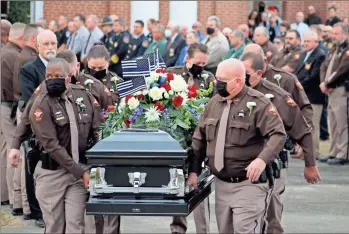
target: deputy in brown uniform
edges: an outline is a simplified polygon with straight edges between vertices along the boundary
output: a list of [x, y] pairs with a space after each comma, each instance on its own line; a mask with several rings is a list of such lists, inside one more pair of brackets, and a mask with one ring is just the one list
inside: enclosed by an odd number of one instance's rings
[[[306, 180], [310, 183], [317, 183], [320, 179], [319, 173], [316, 164], [316, 156], [315, 146], [312, 137], [312, 130], [303, 117], [299, 108], [295, 101], [292, 99], [290, 94], [278, 86], [262, 78], [264, 65], [264, 59], [260, 54], [250, 53], [244, 53], [240, 59], [244, 64], [246, 71], [246, 85], [264, 94], [268, 98], [269, 98], [279, 112], [285, 127], [286, 133], [291, 137], [302, 147], [305, 157], [305, 164], [304, 175]], [[281, 154], [280, 156], [282, 163], [281, 177], [275, 180], [275, 185], [272, 194], [271, 200], [268, 209], [267, 216], [268, 226], [267, 233], [284, 233], [281, 221], [283, 206], [280, 196], [281, 197], [285, 189], [285, 183], [287, 162]]]
[[277, 55], [273, 56], [273, 57], [270, 63], [275, 65], [275, 67], [280, 68], [281, 68], [286, 71], [292, 73], [294, 72], [298, 64], [302, 50], [301, 45], [301, 37], [298, 31], [296, 30], [290, 30], [286, 33], [284, 49]]
[[207, 155], [208, 163], [212, 173], [217, 176], [215, 181], [216, 198], [216, 216], [219, 233], [262, 233], [265, 215], [270, 196], [271, 188], [265, 177], [266, 172], [270, 170], [269, 164], [274, 161], [277, 155], [282, 149], [286, 136], [282, 121], [274, 105], [261, 93], [250, 88], [245, 85], [245, 70], [242, 63], [234, 58], [220, 62], [216, 75], [217, 81], [216, 85], [218, 94], [214, 96], [206, 106], [193, 137], [193, 147], [195, 155], [190, 165], [189, 172], [188, 184], [196, 187], [197, 179], [197, 174], [200, 170], [201, 164]]
[[87, 149], [89, 139], [92, 139], [95, 143], [98, 139], [98, 129], [100, 124], [99, 105], [90, 94], [85, 91], [83, 87], [70, 84], [69, 74], [70, 70], [68, 63], [62, 59], [57, 58], [50, 61], [46, 69], [46, 77], [47, 93], [40, 94], [36, 99], [30, 111], [29, 120], [33, 131], [36, 137], [37, 143], [44, 151], [41, 157], [41, 163], [39, 162], [35, 170], [36, 190], [38, 199], [42, 210], [45, 223], [45, 233], [84, 233], [84, 215], [87, 196], [87, 189], [89, 178], [86, 166], [86, 160], [85, 153]]
[[[184, 66], [172, 67], [166, 69], [166, 72], [171, 72], [180, 75], [185, 79], [188, 84], [194, 84], [197, 89], [208, 89], [211, 82], [215, 82], [215, 78], [213, 74], [207, 71], [204, 71], [203, 69], [208, 59], [208, 48], [205, 44], [193, 43], [188, 49], [186, 58], [186, 62]], [[196, 233], [210, 233], [209, 228], [210, 219], [209, 204], [209, 200], [207, 197], [193, 212], [196, 229]], [[170, 226], [172, 233], [185, 233], [187, 229], [187, 222], [186, 217], [181, 217], [175, 216]]]
[[254, 40], [263, 50], [267, 58], [268, 62], [270, 62], [271, 61], [273, 57], [278, 56], [279, 52], [280, 53], [278, 49], [274, 44], [269, 41], [269, 31], [267, 28], [260, 26], [261, 27], [257, 27], [254, 32]]
[[328, 158], [322, 159], [330, 164], [335, 165], [345, 164], [349, 162], [348, 147], [348, 99], [349, 83], [348, 79], [349, 65], [349, 53], [348, 32], [348, 28], [345, 24], [338, 23], [333, 26], [332, 39], [335, 45], [329, 52], [321, 66], [320, 77], [321, 82], [320, 87], [322, 92], [328, 95], [328, 116], [329, 128], [331, 139], [330, 153]]
[[[6, 143], [2, 145], [1, 154], [1, 162], [7, 161], [7, 157], [11, 146], [11, 141], [15, 130], [15, 126], [17, 103], [14, 102], [13, 89], [13, 85], [14, 61], [16, 61], [24, 45], [23, 36], [25, 24], [20, 23], [16, 23], [11, 26], [8, 40], [9, 40], [5, 47], [1, 48], [1, 130], [2, 134], [1, 137]], [[14, 204], [14, 177], [15, 169], [7, 162], [6, 174], [7, 173], [5, 177], [1, 176], [2, 180], [6, 178], [8, 190], [8, 193], [10, 204], [13, 204], [13, 215], [22, 215], [23, 213], [21, 202]], [[3, 186], [4, 181], [0, 182]], [[15, 179], [20, 180], [20, 177]]]
[[8, 40], [10, 29], [12, 25], [8, 20], [2, 19], [1, 20], [1, 48], [3, 48], [6, 44], [8, 41]]
[[108, 105], [112, 105], [111, 94], [101, 82], [93, 77], [83, 73], [79, 74], [80, 67], [75, 54], [73, 51], [64, 49], [57, 54], [56, 58], [61, 58], [68, 62], [70, 66], [71, 71], [70, 72], [72, 83], [83, 86], [85, 89], [89, 91], [101, 106], [102, 109], [107, 109]]
[[[292, 98], [298, 105], [301, 110], [304, 117], [309, 125], [313, 128], [312, 117], [313, 111], [309, 100], [302, 86], [298, 80], [296, 76], [281, 69], [275, 67], [267, 63], [265, 58], [265, 67], [263, 75], [267, 80], [277, 85], [286, 91], [291, 94]], [[245, 47], [244, 53], [251, 52], [258, 54], [260, 54], [264, 57], [264, 53], [261, 47], [255, 44], [250, 44]]]
[[88, 54], [87, 59], [87, 65], [85, 70], [85, 74], [88, 74], [98, 80], [104, 84], [106, 88], [105, 90], [111, 93], [112, 104], [118, 104], [120, 99], [118, 92], [118, 87], [117, 89], [118, 84], [125, 81], [115, 73], [108, 70], [109, 62], [109, 54], [106, 48], [103, 44], [95, 44], [91, 49]]

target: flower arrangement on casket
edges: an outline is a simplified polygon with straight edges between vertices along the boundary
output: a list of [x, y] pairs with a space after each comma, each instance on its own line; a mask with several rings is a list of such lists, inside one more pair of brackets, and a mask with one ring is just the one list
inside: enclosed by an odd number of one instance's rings
[[182, 76], [171, 73], [167, 73], [162, 69], [158, 69], [150, 73], [150, 77], [145, 78], [147, 89], [142, 90], [124, 97], [117, 106], [109, 106], [105, 113], [105, 120], [102, 126], [102, 134], [104, 139], [115, 131], [120, 129], [132, 127], [139, 127], [147, 129], [159, 129], [165, 131], [178, 141], [184, 149], [188, 149], [191, 144], [193, 133], [197, 125], [201, 113], [208, 102], [213, 91], [213, 83], [210, 84], [208, 90], [197, 90], [195, 85], [188, 85]]

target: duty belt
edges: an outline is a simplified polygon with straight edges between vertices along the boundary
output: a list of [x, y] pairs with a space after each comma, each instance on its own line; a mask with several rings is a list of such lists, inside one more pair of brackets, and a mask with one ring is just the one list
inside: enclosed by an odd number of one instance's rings
[[288, 168], [288, 157], [289, 151], [288, 151], [284, 149], [279, 153], [279, 157], [282, 163], [282, 169], [287, 168]]

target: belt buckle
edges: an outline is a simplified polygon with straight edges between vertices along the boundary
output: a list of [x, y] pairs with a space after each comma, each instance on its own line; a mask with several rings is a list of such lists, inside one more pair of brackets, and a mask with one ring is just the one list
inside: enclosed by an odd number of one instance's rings
[[232, 178], [231, 176], [230, 179], [233, 183], [237, 183], [240, 182], [238, 177]]

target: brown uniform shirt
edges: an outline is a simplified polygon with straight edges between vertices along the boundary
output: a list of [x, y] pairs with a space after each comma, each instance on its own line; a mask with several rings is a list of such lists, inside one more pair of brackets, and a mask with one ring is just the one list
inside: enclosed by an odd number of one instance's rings
[[209, 87], [210, 82], [214, 82], [215, 81], [215, 77], [211, 72], [207, 71], [204, 70], [198, 77], [194, 77], [192, 75], [189, 71], [185, 64], [184, 66], [182, 66], [170, 67], [166, 69], [166, 72], [170, 72], [175, 74], [180, 75], [184, 78], [187, 83], [188, 83], [190, 77], [193, 77], [193, 78], [194, 82], [195, 85], [197, 89], [208, 89]]
[[[330, 50], [320, 68], [320, 78], [321, 82], [325, 82], [327, 88], [335, 88], [341, 86], [343, 86], [346, 81], [348, 77], [349, 67], [349, 44], [348, 42], [344, 42], [341, 46], [340, 45], [336, 54], [336, 50], [337, 46], [335, 46]], [[333, 56], [335, 56], [331, 73], [331, 75], [327, 81], [326, 78], [326, 74]]]
[[[256, 158], [260, 158], [269, 164], [274, 160], [283, 148], [286, 137], [285, 130], [281, 119], [276, 109], [270, 101], [261, 93], [245, 86], [239, 94], [234, 98], [230, 108], [227, 127], [224, 157], [224, 168], [218, 173], [214, 165], [216, 141], [219, 128], [219, 122], [226, 104], [220, 95], [215, 95], [206, 106], [204, 111], [200, 118], [198, 126], [194, 132], [192, 145], [194, 152], [193, 162], [190, 167], [190, 171], [198, 173], [201, 167], [202, 162], [207, 155], [208, 159], [208, 164], [213, 174], [221, 178], [238, 177], [246, 176], [246, 172], [245, 168]], [[247, 106], [247, 102], [255, 102], [256, 106], [250, 111]]]
[[267, 43], [266, 43], [262, 46], [261, 46], [264, 52], [264, 53], [267, 58], [268, 62], [272, 62], [271, 61], [275, 56], [279, 56], [280, 53], [276, 46], [268, 40]]
[[[65, 106], [65, 101], [60, 97], [52, 97], [45, 93], [40, 93], [34, 102], [30, 111], [29, 120], [34, 134], [38, 143], [50, 156], [54, 160], [62, 167], [71, 173], [77, 178], [81, 178], [85, 171], [79, 164], [74, 161], [71, 155], [71, 138], [69, 118]], [[98, 132], [101, 121], [100, 110], [97, 102], [82, 86], [74, 85], [70, 85], [65, 94], [72, 103], [75, 114], [78, 129], [79, 143], [79, 162], [86, 163], [86, 159], [85, 154], [89, 138], [91, 137], [97, 141], [98, 139]], [[85, 111], [81, 111], [76, 101], [79, 98], [83, 98], [82, 102], [86, 107]]]
[[[296, 76], [281, 69], [268, 65], [265, 74], [264, 72], [264, 77], [269, 81], [279, 86], [286, 91], [291, 94], [293, 99], [298, 105], [302, 112], [302, 114], [305, 118], [308, 124], [313, 128], [312, 118], [313, 112], [310, 102], [301, 84], [298, 80]], [[278, 83], [277, 78], [280, 75], [281, 77]]]
[[1, 50], [1, 101], [10, 101], [8, 102], [14, 101], [13, 88], [13, 77], [15, 65], [15, 61], [16, 61], [20, 54], [21, 48], [17, 45], [11, 42], [8, 42], [5, 47], [4, 46]]
[[[102, 109], [107, 110], [107, 109], [109, 105], [113, 105], [112, 99], [112, 95], [109, 91], [108, 89], [102, 82], [88, 74], [84, 73], [81, 73], [78, 78], [76, 84], [84, 87], [96, 98], [98, 103], [100, 104]], [[93, 82], [91, 86], [87, 84], [91, 79]]]
[[282, 68], [285, 66], [287, 66], [295, 70], [298, 64], [302, 50], [301, 51], [301, 47], [297, 47], [291, 51], [284, 49], [278, 54], [274, 56], [273, 57], [270, 63], [274, 65], [274, 66], [278, 68]]
[[253, 88], [262, 93], [266, 96], [273, 95], [270, 99], [278, 111], [283, 122], [287, 134], [293, 138], [302, 148], [304, 153], [305, 159], [305, 163], [306, 167], [311, 167], [316, 165], [316, 159], [314, 149], [314, 144], [312, 139], [312, 135], [311, 128], [307, 123], [302, 114], [300, 109], [297, 104], [292, 98], [290, 94], [278, 86], [264, 79], [263, 79]]
[[[108, 89], [111, 94], [111, 96], [113, 104], [115, 104], [119, 103], [120, 97], [118, 93], [118, 91], [116, 85], [119, 83], [123, 82], [124, 80], [116, 74], [112, 72], [108, 71], [107, 75], [101, 80], [102, 82]], [[115, 77], [119, 80], [116, 83], [112, 81], [112, 78]]]
[[25, 46], [22, 51], [21, 51], [19, 56], [15, 63], [13, 79], [13, 87], [14, 97], [16, 101], [19, 101], [21, 97], [20, 89], [19, 76], [19, 72], [21, 67], [26, 63], [32, 59], [36, 58], [37, 53], [38, 54], [37, 50], [31, 47], [27, 46]]

